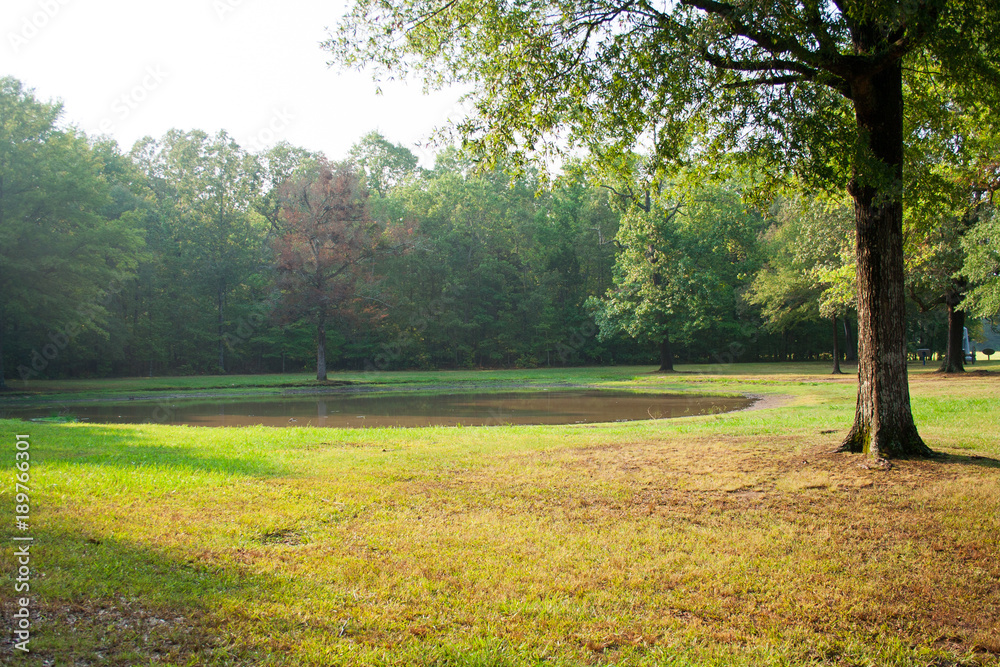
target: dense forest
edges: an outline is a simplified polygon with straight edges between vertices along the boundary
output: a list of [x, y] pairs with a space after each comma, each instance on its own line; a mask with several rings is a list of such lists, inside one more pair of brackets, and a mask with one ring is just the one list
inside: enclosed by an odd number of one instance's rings
[[[284, 143], [253, 153], [224, 133], [174, 130], [125, 150], [107, 138], [86, 136], [64, 120], [60, 104], [37, 99], [20, 81], [0, 79], [0, 381], [10, 387], [30, 378], [269, 372], [427, 368], [525, 367], [589, 364], [702, 362], [851, 359], [856, 348], [853, 213], [849, 200], [801, 187], [762, 191], [754, 174], [690, 166], [656, 180], [604, 176], [583, 158], [562, 168], [557, 178], [480, 164], [457, 148], [442, 149], [433, 168], [423, 168], [410, 150], [372, 132], [340, 160]], [[989, 181], [971, 183], [964, 173], [935, 172], [936, 193], [914, 188], [908, 195], [908, 337], [911, 347], [945, 351], [949, 321], [981, 328], [979, 317], [961, 321], [967, 308], [982, 317], [996, 312], [996, 226]]]

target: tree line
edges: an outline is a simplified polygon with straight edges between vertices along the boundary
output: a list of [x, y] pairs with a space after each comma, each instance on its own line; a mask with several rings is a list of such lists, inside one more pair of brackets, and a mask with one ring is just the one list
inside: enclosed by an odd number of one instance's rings
[[[20, 82], [5, 77], [0, 91], [0, 382], [52, 377], [315, 371], [323, 379], [328, 369], [478, 368], [658, 362], [669, 371], [675, 360], [716, 362], [852, 358], [857, 348], [853, 208], [847, 200], [802, 187], [755, 198], [761, 178], [750, 170], [711, 175], [697, 165], [648, 181], [641, 156], [628, 156], [632, 166], [609, 176], [594, 159], [570, 160], [554, 182], [530, 170], [487, 165], [457, 148], [442, 150], [432, 168], [422, 168], [410, 150], [371, 132], [340, 161], [286, 143], [253, 153], [224, 132], [179, 131], [141, 140], [126, 152], [107, 138], [87, 136], [63, 122], [59, 103], [40, 100]], [[940, 186], [932, 192], [914, 187], [906, 235], [913, 259], [907, 269], [907, 328], [912, 347], [948, 348], [947, 322], [971, 307], [977, 316], [997, 313], [996, 217], [989, 197], [990, 169], [960, 170], [933, 161], [926, 166]]]

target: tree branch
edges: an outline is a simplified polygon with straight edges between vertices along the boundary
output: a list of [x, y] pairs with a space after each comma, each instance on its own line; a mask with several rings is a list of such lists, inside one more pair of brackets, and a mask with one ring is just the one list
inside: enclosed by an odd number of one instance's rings
[[445, 12], [457, 4], [458, 0], [448, 0], [439, 7], [430, 12], [417, 17], [411, 22], [408, 31], [422, 27], [436, 17]]
[[806, 77], [791, 75], [765, 77], [754, 79], [746, 79], [736, 82], [721, 84], [721, 87], [733, 89], [763, 86], [768, 85], [784, 85], [792, 83], [798, 83], [810, 80]]
[[630, 187], [629, 192], [621, 192], [616, 189], [612, 186], [606, 184], [602, 184], [599, 186], [607, 189], [624, 201], [635, 201], [636, 198], [634, 192], [632, 192]]
[[736, 34], [746, 38], [773, 54], [784, 53], [789, 53], [796, 57], [803, 62], [821, 69], [826, 69], [817, 54], [811, 51], [792, 37], [778, 35], [754, 28], [742, 20], [739, 9], [733, 5], [715, 0], [681, 0], [682, 5], [690, 6], [720, 17], [732, 26]]
[[803, 4], [807, 18], [807, 22], [814, 36], [816, 37], [820, 47], [820, 53], [824, 54], [828, 57], [832, 56], [838, 52], [832, 34], [827, 30], [827, 26], [820, 12], [819, 0], [807, 0]]
[[706, 49], [701, 53], [705, 60], [715, 67], [727, 70], [749, 72], [774, 71], [790, 71], [798, 73], [807, 80], [812, 80], [819, 74], [819, 70], [799, 62], [776, 58], [761, 60], [736, 60], [713, 54]]

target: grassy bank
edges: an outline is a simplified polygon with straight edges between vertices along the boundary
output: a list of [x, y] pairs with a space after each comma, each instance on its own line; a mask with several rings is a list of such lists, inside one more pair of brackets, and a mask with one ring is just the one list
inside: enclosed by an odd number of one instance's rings
[[[573, 384], [768, 395], [782, 400], [771, 409], [670, 421], [580, 426], [342, 430], [45, 424], [2, 421], [1, 505], [13, 507], [14, 434], [28, 432], [31, 444], [31, 655], [17, 657], [17, 664], [416, 665], [1000, 665], [1000, 384], [997, 376], [944, 377], [912, 369], [913, 406], [925, 440], [948, 457], [937, 461], [901, 461], [887, 471], [862, 469], [856, 456], [831, 453], [853, 419], [855, 378], [826, 376], [824, 365], [687, 368], [685, 374], [659, 377], [647, 369], [379, 374], [376, 380], [395, 389], [467, 383]], [[219, 379], [189, 378], [153, 389], [115, 383], [53, 386], [46, 395], [119, 397], [123, 392], [206, 391]], [[12, 516], [0, 524], [0, 590], [7, 633], [15, 600]], [[291, 376], [268, 385], [273, 392], [307, 378]], [[372, 379], [348, 374], [331, 379], [362, 383]], [[0, 660], [15, 660], [7, 643]]]

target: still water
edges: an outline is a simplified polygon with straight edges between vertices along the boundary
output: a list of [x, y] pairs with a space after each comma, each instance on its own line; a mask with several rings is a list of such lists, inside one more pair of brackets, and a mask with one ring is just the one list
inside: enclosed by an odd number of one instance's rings
[[[567, 424], [662, 419], [732, 411], [748, 407], [754, 399], [690, 395], [638, 393], [586, 389], [578, 390], [461, 393], [430, 395], [382, 394], [344, 394], [291, 398], [245, 399], [206, 399], [157, 402], [136, 401], [125, 404], [82, 404], [69, 407], [67, 412], [81, 421], [101, 423], [158, 423], [200, 426], [245, 426], [249, 425], [351, 427], [462, 425], [469, 426], [511, 424]], [[7, 416], [27, 419], [50, 416], [56, 412], [51, 408], [13, 410]]]

